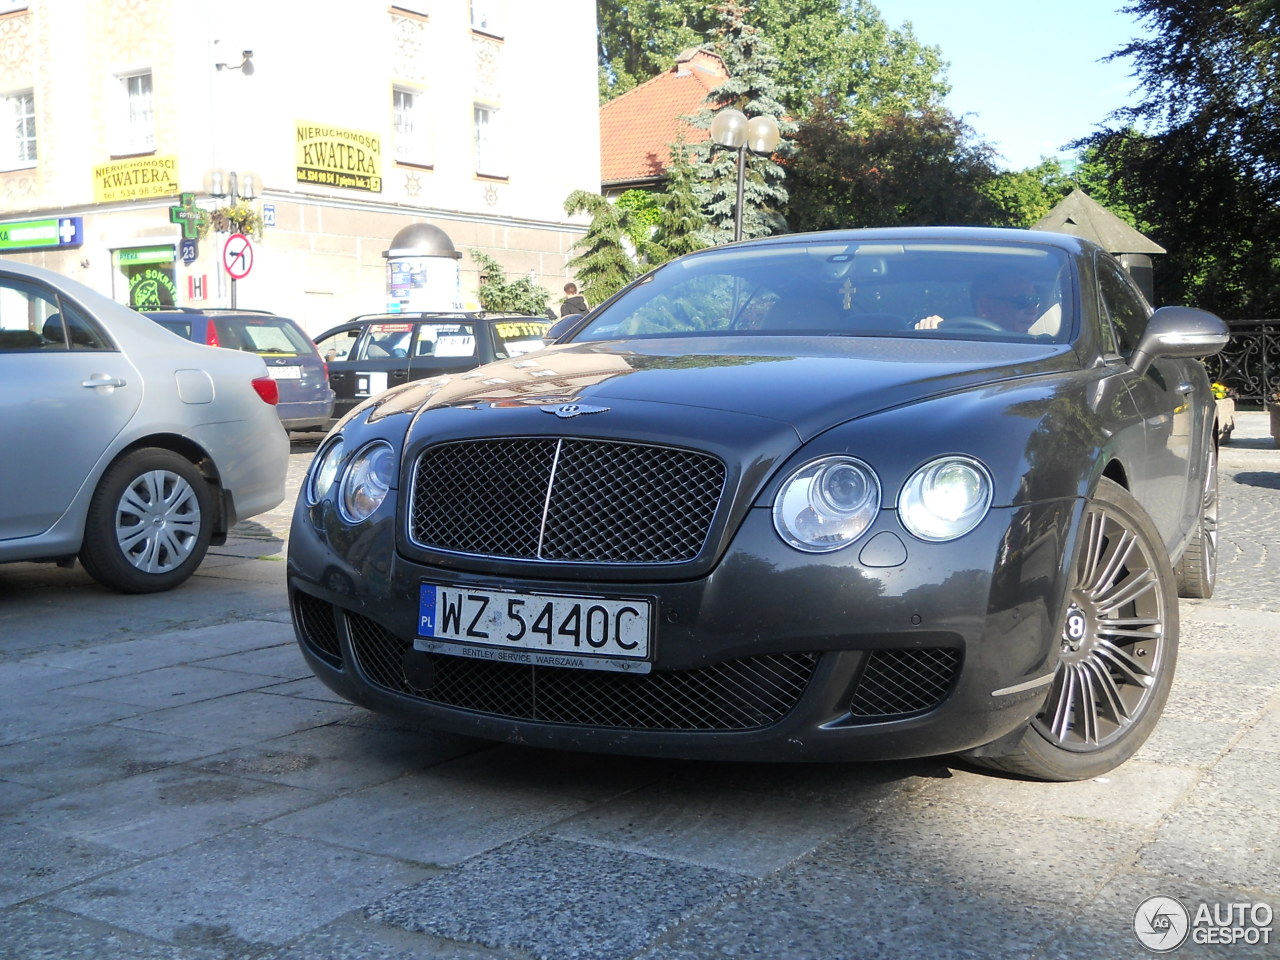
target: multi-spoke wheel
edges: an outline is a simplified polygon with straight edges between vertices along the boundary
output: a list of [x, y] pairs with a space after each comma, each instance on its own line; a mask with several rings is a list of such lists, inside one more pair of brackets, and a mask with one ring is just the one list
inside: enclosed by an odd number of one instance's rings
[[977, 762], [1010, 772], [1048, 780], [1075, 780], [1098, 776], [1125, 761], [1143, 744], [1158, 720], [1172, 682], [1177, 653], [1178, 617], [1173, 575], [1158, 532], [1136, 501], [1120, 486], [1104, 479], [1085, 510], [1073, 565], [1073, 580], [1059, 627], [1059, 654], [1055, 676], [1045, 703], [1013, 749], [1003, 755], [977, 758]]
[[1218, 521], [1218, 457], [1216, 448], [1211, 447], [1203, 486], [1198, 522], [1186, 549], [1175, 567], [1179, 597], [1206, 599], [1213, 595], [1216, 581]]
[[105, 473], [96, 490], [87, 515], [80, 560], [88, 573], [102, 584], [128, 594], [167, 590], [186, 580], [203, 559], [211, 538], [213, 520], [212, 499], [208, 483], [187, 459], [164, 449], [143, 449], [125, 456]]

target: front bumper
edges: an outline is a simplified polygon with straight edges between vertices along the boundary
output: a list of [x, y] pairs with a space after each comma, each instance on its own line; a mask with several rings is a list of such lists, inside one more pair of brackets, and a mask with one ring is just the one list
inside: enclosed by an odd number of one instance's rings
[[[922, 544], [901, 531], [894, 512], [886, 509], [860, 544], [832, 555], [804, 555], [779, 543], [766, 510], [753, 509], [710, 574], [682, 581], [556, 579], [555, 564], [526, 565], [528, 573], [496, 572], [471, 558], [432, 562], [398, 551], [391, 516], [358, 529], [345, 527], [323, 507], [299, 505], [290, 540], [289, 591], [298, 641], [313, 671], [332, 689], [357, 704], [427, 726], [490, 739], [565, 749], [710, 759], [789, 760], [891, 759], [945, 754], [982, 746], [1018, 729], [1039, 709], [1054, 665], [1069, 530], [1079, 507], [1074, 500], [994, 510], [976, 530], [951, 544]], [[652, 672], [640, 675], [473, 659], [414, 651], [419, 585], [424, 582], [520, 592], [651, 598], [653, 605]]]

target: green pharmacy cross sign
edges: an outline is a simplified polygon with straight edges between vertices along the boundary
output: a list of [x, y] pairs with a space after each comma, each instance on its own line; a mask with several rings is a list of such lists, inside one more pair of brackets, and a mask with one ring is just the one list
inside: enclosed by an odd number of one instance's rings
[[169, 207], [169, 218], [171, 223], [181, 224], [184, 239], [195, 239], [199, 237], [201, 227], [207, 218], [206, 212], [195, 204], [194, 193], [180, 193], [180, 204]]

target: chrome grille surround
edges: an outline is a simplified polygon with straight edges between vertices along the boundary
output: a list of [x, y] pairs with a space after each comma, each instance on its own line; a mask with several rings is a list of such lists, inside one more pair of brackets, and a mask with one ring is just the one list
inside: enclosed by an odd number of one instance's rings
[[720, 459], [707, 453], [641, 443], [565, 437], [531, 437], [452, 441], [428, 447], [418, 457], [412, 473], [408, 527], [410, 542], [425, 549], [503, 559], [568, 563], [639, 564], [681, 563], [693, 560], [703, 550], [724, 488], [727, 469]]

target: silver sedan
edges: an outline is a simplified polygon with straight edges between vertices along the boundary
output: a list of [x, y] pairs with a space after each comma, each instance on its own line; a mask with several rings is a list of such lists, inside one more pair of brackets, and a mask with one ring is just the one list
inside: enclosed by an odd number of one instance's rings
[[84, 285], [45, 269], [14, 262], [0, 262], [0, 507], [0, 562], [43, 560], [67, 563], [78, 557], [88, 573], [107, 587], [131, 594], [164, 590], [184, 582], [200, 564], [209, 545], [223, 542], [231, 525], [279, 505], [283, 498], [289, 444], [274, 409], [278, 394], [261, 357], [190, 343]]

